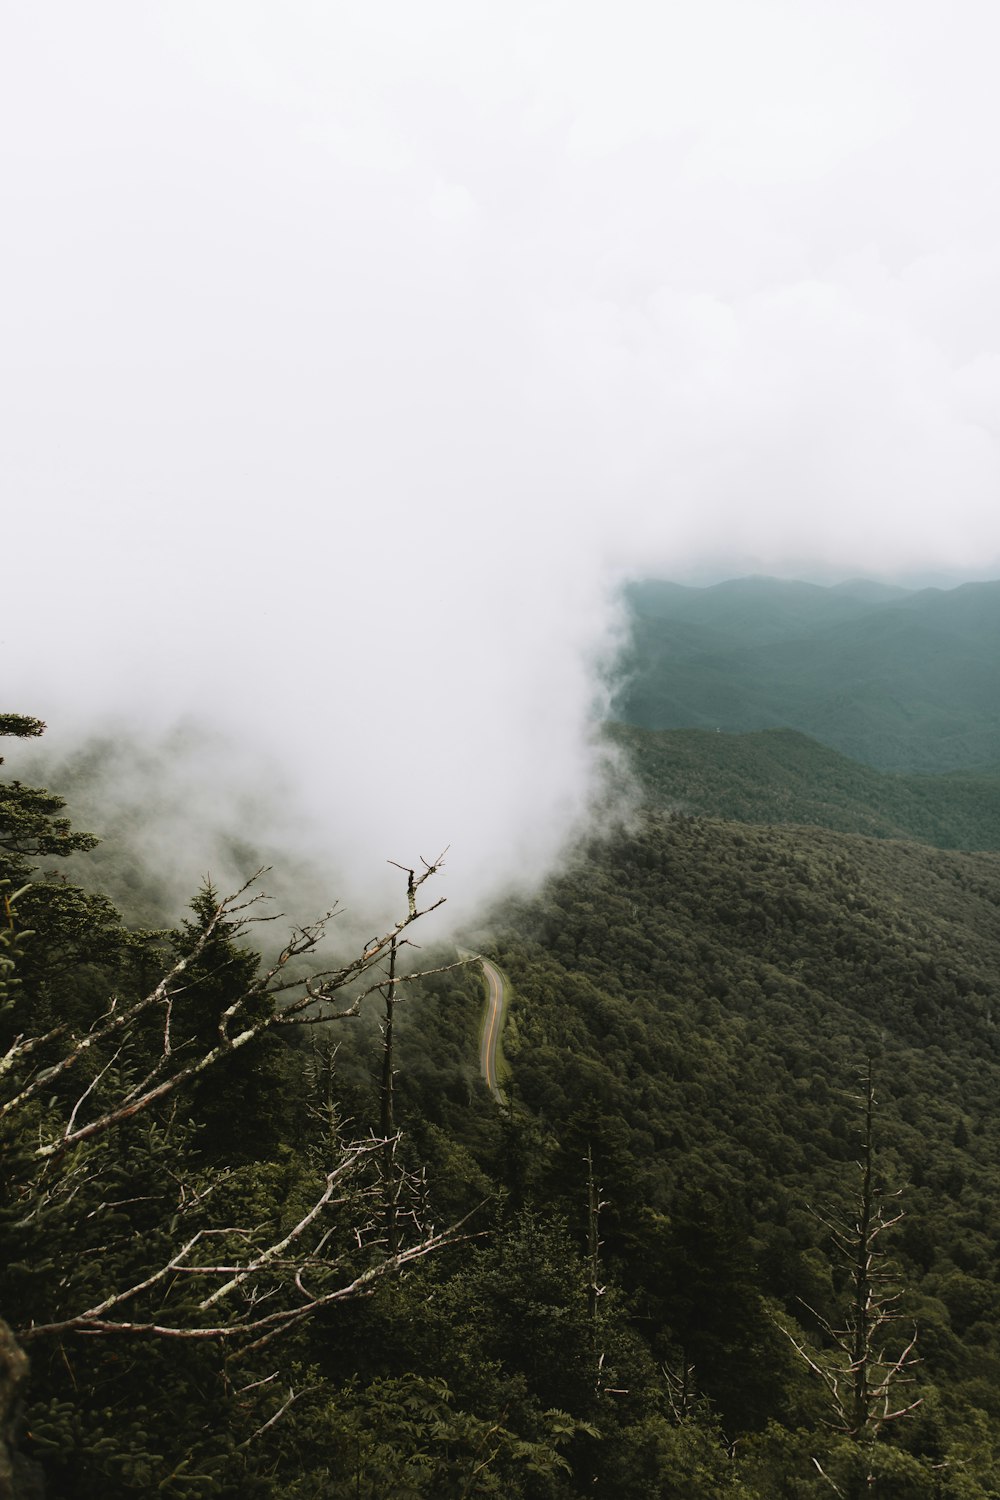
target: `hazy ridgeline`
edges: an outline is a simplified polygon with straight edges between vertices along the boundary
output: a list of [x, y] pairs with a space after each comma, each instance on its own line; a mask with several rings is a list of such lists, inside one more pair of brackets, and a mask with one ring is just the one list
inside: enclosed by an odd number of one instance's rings
[[634, 638], [620, 666], [626, 678], [615, 699], [613, 713], [628, 722], [654, 729], [701, 728], [731, 732], [785, 727], [799, 730], [852, 758], [884, 770], [939, 772], [1000, 767], [1000, 582], [970, 583], [954, 589], [909, 591], [862, 581], [830, 587], [752, 577], [698, 590], [661, 582], [636, 583], [627, 591], [634, 619]]
[[[630, 766], [662, 802], [686, 810], [751, 821], [812, 823], [885, 837], [912, 837], [947, 847], [996, 848], [1000, 820], [1000, 582], [915, 591], [860, 581], [833, 587], [752, 577], [701, 589], [657, 581], [633, 584], [625, 592], [627, 629], [610, 626], [607, 648], [591, 658], [590, 710], [564, 725], [554, 746], [546, 740], [547, 705], [528, 732], [484, 683], [471, 688], [477, 707], [460, 733], [467, 742], [436, 767], [426, 747], [419, 749], [411, 774], [380, 781], [374, 765], [356, 791], [346, 783], [351, 763], [332, 742], [325, 787], [313, 745], [305, 755], [292, 734], [286, 755], [246, 741], [209, 714], [153, 733], [124, 718], [102, 734], [55, 724], [43, 741], [11, 748], [9, 772], [60, 786], [79, 825], [97, 830], [104, 842], [73, 874], [108, 891], [133, 922], [176, 922], [202, 875], [228, 891], [263, 864], [280, 907], [304, 916], [344, 901], [343, 935], [347, 943], [390, 909], [395, 889], [389, 859], [432, 858], [450, 842], [448, 929], [474, 922], [499, 892], [533, 888], [587, 829], [628, 821], [636, 798]], [[480, 758], [484, 757], [468, 784], [458, 766]], [[634, 730], [598, 723], [607, 710]], [[575, 687], [573, 716], [589, 695]], [[638, 729], [689, 731], [644, 737]], [[532, 784], [532, 768], [546, 767], [539, 785]], [[532, 790], [518, 806], [520, 781]]]

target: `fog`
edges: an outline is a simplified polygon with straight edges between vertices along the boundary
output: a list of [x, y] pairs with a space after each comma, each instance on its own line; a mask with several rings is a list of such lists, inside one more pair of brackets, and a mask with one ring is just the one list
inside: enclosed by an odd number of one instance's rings
[[448, 4], [63, 3], [6, 8], [0, 52], [0, 107], [6, 227], [2, 242], [3, 576], [0, 647], [8, 708], [45, 717], [55, 771], [96, 736], [112, 736], [88, 812], [145, 847], [179, 900], [209, 866], [229, 876], [234, 837], [341, 895], [381, 887], [387, 858], [409, 863], [450, 845], [446, 894], [458, 924], [509, 883], [536, 880], [606, 799], [597, 728], [623, 624], [617, 591], [625, 578], [652, 574], [693, 582], [742, 573], [951, 581], [1000, 575], [1000, 209], [993, 153], [1000, 113], [993, 75], [1000, 17], [991, 4], [816, 3]]

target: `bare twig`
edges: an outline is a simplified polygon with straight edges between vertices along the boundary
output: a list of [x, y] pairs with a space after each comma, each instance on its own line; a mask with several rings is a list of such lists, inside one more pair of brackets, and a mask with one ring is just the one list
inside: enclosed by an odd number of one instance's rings
[[[394, 1163], [399, 1137], [388, 1109], [389, 1128], [379, 1136], [347, 1142], [330, 1096], [326, 1102], [320, 1171], [313, 1198], [282, 1225], [204, 1223], [209, 1197], [231, 1174], [224, 1170], [208, 1182], [190, 1182], [167, 1167], [170, 1229], [185, 1221], [176, 1247], [126, 1286], [112, 1288], [90, 1306], [29, 1324], [18, 1335], [27, 1343], [47, 1337], [128, 1335], [219, 1342], [230, 1351], [229, 1361], [246, 1358], [318, 1312], [343, 1300], [370, 1295], [381, 1282], [445, 1247], [469, 1238], [467, 1218], [439, 1232], [427, 1219], [424, 1176], [413, 1176]], [[380, 991], [391, 1013], [401, 987], [469, 960], [400, 972], [397, 957], [411, 942], [407, 929], [443, 903], [418, 904], [419, 889], [441, 866], [443, 855], [417, 872], [408, 868], [406, 913], [349, 962], [301, 980], [292, 978], [294, 963], [316, 949], [336, 908], [317, 922], [296, 929], [272, 963], [217, 1013], [214, 1036], [195, 1050], [176, 1043], [176, 1001], [187, 991], [191, 969], [222, 930], [231, 939], [260, 918], [252, 881], [213, 906], [187, 953], [176, 960], [148, 994], [131, 1003], [115, 997], [87, 1030], [76, 1034], [67, 1026], [15, 1040], [3, 1061], [9, 1085], [6, 1099], [0, 1096], [0, 1119], [12, 1120], [90, 1055], [98, 1059], [95, 1072], [58, 1122], [55, 1101], [31, 1124], [38, 1137], [24, 1151], [37, 1169], [22, 1191], [31, 1204], [25, 1223], [65, 1209], [84, 1185], [100, 1182], [104, 1158], [94, 1147], [113, 1130], [165, 1101], [274, 1026], [317, 1024], [356, 1015], [367, 996]], [[159, 1052], [137, 1080], [124, 1078], [130, 1046], [137, 1033], [148, 1041], [147, 1021], [159, 1012]], [[244, 1448], [272, 1428], [302, 1393], [289, 1388], [286, 1400], [244, 1443]], [[103, 1194], [88, 1220], [137, 1201], [115, 1193]], [[48, 1066], [32, 1072], [34, 1056], [62, 1041], [63, 1054]], [[276, 1373], [244, 1388], [249, 1391], [278, 1377]]]

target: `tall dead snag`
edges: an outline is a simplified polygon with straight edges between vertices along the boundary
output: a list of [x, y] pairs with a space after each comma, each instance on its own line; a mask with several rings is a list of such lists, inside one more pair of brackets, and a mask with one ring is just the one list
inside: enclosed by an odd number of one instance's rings
[[[861, 1155], [858, 1163], [861, 1185], [853, 1219], [820, 1218], [829, 1231], [839, 1260], [849, 1274], [850, 1300], [843, 1326], [836, 1327], [805, 1303], [830, 1341], [827, 1354], [813, 1349], [784, 1329], [797, 1351], [826, 1387], [833, 1415], [832, 1427], [863, 1449], [871, 1447], [887, 1425], [912, 1413], [921, 1403], [921, 1398], [906, 1400], [904, 1388], [913, 1384], [913, 1367], [918, 1363], [916, 1326], [911, 1324], [908, 1334], [900, 1336], [899, 1327], [905, 1320], [896, 1309], [902, 1293], [886, 1270], [881, 1238], [902, 1220], [904, 1211], [890, 1212], [888, 1205], [900, 1193], [885, 1194], [876, 1181], [874, 1126], [876, 1099], [871, 1055], [863, 1073]], [[835, 1491], [838, 1486], [824, 1474]]]
[[[400, 930], [392, 934], [389, 944], [385, 980], [378, 991], [384, 1003], [382, 1026], [383, 1051], [380, 1096], [380, 1127], [383, 1144], [381, 1162], [384, 1202], [386, 1245], [390, 1254], [395, 1254], [399, 1244], [400, 1197], [406, 1178], [396, 1167], [396, 1150], [399, 1139], [395, 1121], [394, 1074], [394, 1012], [399, 1000], [397, 962], [400, 947], [411, 941], [401, 935], [403, 923]], [[403, 871], [407, 877], [407, 923], [419, 917], [417, 892], [427, 879], [436, 873], [444, 859], [445, 850], [433, 864], [421, 858], [422, 871], [418, 876], [414, 869], [389, 860], [394, 867]], [[426, 910], [432, 910], [442, 903], [438, 902]]]
[[588, 1207], [588, 1321], [591, 1333], [592, 1348], [596, 1359], [598, 1336], [598, 1311], [599, 1301], [606, 1289], [600, 1282], [600, 1211], [604, 1204], [600, 1197], [600, 1190], [594, 1176], [592, 1149], [588, 1143], [586, 1156]]
[[398, 1210], [395, 1162], [396, 1135], [394, 1105], [394, 1045], [393, 1030], [396, 999], [396, 971], [397, 949], [395, 940], [390, 947], [388, 981], [380, 992], [384, 1000], [382, 1077], [380, 1101], [380, 1120], [383, 1142], [382, 1167], [383, 1190], [385, 1198], [385, 1224], [387, 1248], [394, 1253], [398, 1243], [397, 1214]]

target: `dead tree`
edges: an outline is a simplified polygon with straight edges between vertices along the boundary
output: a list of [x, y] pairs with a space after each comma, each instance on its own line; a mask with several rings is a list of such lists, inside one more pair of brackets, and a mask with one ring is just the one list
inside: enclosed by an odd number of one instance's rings
[[592, 1149], [589, 1142], [585, 1159], [587, 1167], [588, 1282], [587, 1286], [588, 1314], [592, 1351], [599, 1368], [597, 1349], [598, 1342], [599, 1302], [606, 1290], [600, 1279], [600, 1250], [603, 1243], [600, 1238], [600, 1212], [602, 1207], [606, 1206], [602, 1199], [594, 1174]]
[[[406, 914], [354, 958], [303, 980], [292, 977], [297, 963], [315, 950], [335, 913], [295, 931], [276, 959], [218, 1014], [215, 1038], [193, 1051], [175, 1036], [175, 1000], [183, 993], [186, 973], [218, 931], [236, 938], [261, 918], [253, 881], [214, 906], [193, 944], [146, 995], [129, 1003], [113, 999], [85, 1030], [61, 1023], [40, 1034], [15, 1036], [0, 1060], [0, 1128], [15, 1145], [19, 1178], [7, 1184], [23, 1226], [57, 1216], [71, 1224], [76, 1202], [100, 1196], [101, 1148], [129, 1125], [238, 1050], [272, 1029], [340, 1021], [357, 1015], [365, 998], [376, 992], [396, 998], [398, 988], [421, 977], [421, 971], [398, 972], [397, 957], [407, 929], [443, 903], [418, 906], [417, 888], [441, 867], [440, 857], [409, 882]], [[297, 1204], [280, 1225], [211, 1221], [211, 1207], [225, 1172], [208, 1183], [180, 1182], [170, 1218], [176, 1232], [174, 1250], [128, 1285], [113, 1287], [89, 1305], [61, 1309], [14, 1329], [21, 1344], [64, 1335], [143, 1335], [182, 1340], [216, 1339], [241, 1358], [334, 1303], [369, 1292], [376, 1282], [456, 1239], [462, 1226], [439, 1231], [414, 1208], [400, 1230], [398, 1206], [403, 1197], [415, 1205], [425, 1202], [423, 1180], [395, 1172], [393, 1219], [387, 1223], [381, 1165], [393, 1159], [397, 1141], [390, 1096], [381, 1136], [343, 1141], [329, 1117], [326, 1133], [328, 1151], [311, 1200]], [[143, 1065], [131, 1074], [123, 1061], [143, 1055], [139, 1037], [146, 1048]], [[90, 1075], [77, 1091], [65, 1089], [75, 1073]], [[151, 1033], [160, 1038], [151, 1063], [147, 1046]]]
[[[62, 1023], [41, 1034], [16, 1036], [0, 1060], [0, 1123], [13, 1118], [86, 1058], [114, 1048], [117, 1057], [141, 1024], [158, 1015], [163, 1030], [160, 1054], [146, 1074], [104, 1110], [88, 1113], [88, 1097], [94, 1092], [95, 1080], [77, 1099], [61, 1128], [42, 1136], [32, 1153], [38, 1161], [63, 1157], [74, 1148], [145, 1111], [271, 1029], [340, 1021], [359, 1015], [363, 999], [385, 987], [384, 967], [408, 927], [443, 904], [443, 898], [420, 910], [411, 895], [407, 912], [385, 935], [372, 939], [359, 956], [304, 980], [294, 977], [296, 962], [315, 951], [339, 909], [335, 907], [317, 922], [296, 929], [274, 962], [217, 1016], [217, 1040], [192, 1058], [175, 1049], [173, 1030], [174, 1000], [183, 989], [184, 975], [220, 928], [236, 940], [258, 921], [273, 920], [256, 913], [264, 895], [250, 892], [265, 872], [260, 870], [239, 891], [217, 903], [190, 950], [179, 958], [146, 996], [122, 1005], [116, 997], [86, 1031], [79, 1032]], [[36, 1057], [49, 1054], [57, 1047], [58, 1057], [42, 1068], [32, 1066]], [[393, 976], [395, 986], [424, 976], [415, 972]], [[425, 879], [439, 870], [441, 859], [426, 867]], [[262, 1012], [260, 1000], [269, 1002]]]
[[[882, 1237], [904, 1218], [903, 1210], [892, 1212], [889, 1205], [900, 1193], [886, 1194], [876, 1181], [874, 1117], [877, 1103], [874, 1085], [872, 1060], [869, 1055], [863, 1076], [861, 1153], [858, 1165], [862, 1181], [852, 1218], [819, 1217], [828, 1231], [840, 1263], [849, 1275], [850, 1298], [843, 1323], [838, 1327], [804, 1303], [829, 1341], [827, 1351], [813, 1349], [787, 1329], [783, 1329], [804, 1361], [824, 1384], [832, 1412], [830, 1426], [863, 1450], [870, 1449], [887, 1425], [912, 1413], [921, 1403], [921, 1398], [910, 1400], [905, 1388], [913, 1385], [913, 1369], [918, 1362], [916, 1325], [901, 1337], [899, 1331], [905, 1320], [897, 1309], [901, 1293], [885, 1264]], [[817, 1469], [839, 1494], [838, 1486], [814, 1458]]]
[[[390, 947], [387, 984], [379, 991], [384, 1001], [382, 1075], [380, 1097], [380, 1125], [383, 1142], [382, 1168], [387, 1244], [392, 1251], [397, 1243], [397, 1215], [395, 1155], [394, 1058], [394, 1013], [396, 1002], [396, 971], [397, 947], [394, 941]], [[411, 870], [410, 879], [412, 884], [413, 875]]]

